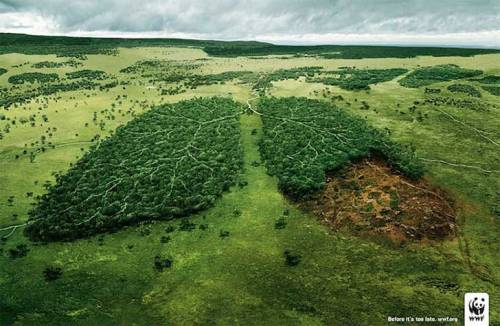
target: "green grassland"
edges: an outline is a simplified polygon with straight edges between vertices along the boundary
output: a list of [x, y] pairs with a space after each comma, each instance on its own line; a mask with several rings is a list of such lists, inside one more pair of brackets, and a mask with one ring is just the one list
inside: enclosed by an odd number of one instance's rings
[[[370, 86], [368, 90], [353, 91], [306, 80], [306, 75], [293, 79], [273, 80], [265, 93], [276, 97], [303, 96], [331, 103], [381, 130], [387, 130], [391, 141], [412, 145], [427, 170], [425, 178], [448, 191], [456, 203], [459, 228], [456, 239], [433, 243], [410, 243], [402, 247], [332, 231], [279, 192], [277, 179], [268, 175], [258, 147], [262, 134], [262, 120], [258, 114], [242, 114], [239, 119], [245, 167], [238, 179], [248, 182], [236, 185], [217, 199], [213, 207], [182, 220], [146, 222], [117, 231], [70, 242], [34, 243], [24, 236], [22, 228], [2, 230], [0, 235], [8, 237], [0, 242], [0, 325], [15, 325], [386, 325], [388, 316], [426, 316], [462, 318], [464, 292], [489, 292], [491, 325], [500, 325], [500, 255], [498, 251], [500, 207], [500, 105], [498, 97], [483, 90], [482, 86], [495, 86], [481, 82], [480, 77], [438, 82], [428, 86], [442, 90], [439, 94], [426, 94], [423, 88], [405, 88], [398, 83], [409, 73]], [[77, 67], [64, 64], [43, 68], [32, 68], [38, 62], [66, 62], [69, 58], [48, 54], [24, 54], [8, 53], [0, 55], [0, 67], [7, 70], [0, 79], [0, 97], [30, 91], [40, 84], [15, 85], [8, 83], [9, 77], [30, 72], [55, 73], [67, 84], [66, 73], [88, 69], [105, 71], [106, 79], [92, 81], [102, 85], [116, 81], [116, 86], [106, 89], [62, 91], [0, 110], [0, 229], [26, 223], [34, 198], [45, 193], [47, 181], [54, 182], [54, 173], [64, 173], [99, 140], [114, 134], [116, 129], [157, 105], [199, 97], [221, 96], [230, 97], [244, 105], [259, 105], [253, 82], [236, 79], [190, 88], [174, 95], [162, 95], [161, 89], [175, 87], [177, 83], [154, 80], [150, 77], [126, 74], [119, 71], [140, 61], [157, 60], [168, 62], [175, 71], [196, 76], [249, 70], [259, 77], [283, 69], [318, 67], [330, 71], [353, 66], [357, 69], [383, 69], [400, 68], [412, 71], [421, 67], [453, 64], [466, 69], [481, 70], [484, 75], [500, 75], [500, 55], [494, 53], [463, 57], [453, 56], [401, 58], [329, 59], [318, 56], [213, 57], [197, 47], [150, 47], [123, 47], [109, 53], [86, 54]], [[480, 98], [448, 91], [448, 85], [458, 84], [469, 85], [482, 93]], [[50, 282], [43, 276], [46, 267], [59, 267], [63, 271], [59, 279]], [[154, 264], [156, 256], [171, 259], [172, 266], [158, 270]], [[24, 243], [29, 249], [26, 256], [13, 258], [11, 250]], [[287, 265], [285, 252], [301, 261], [294, 266]], [[433, 105], [438, 98], [453, 98], [456, 102]], [[283, 218], [287, 226], [281, 229], [274, 225]], [[170, 74], [169, 68], [149, 72]]]

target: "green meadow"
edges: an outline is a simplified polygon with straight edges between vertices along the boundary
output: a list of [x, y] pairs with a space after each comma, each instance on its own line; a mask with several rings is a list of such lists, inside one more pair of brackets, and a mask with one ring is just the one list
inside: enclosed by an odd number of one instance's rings
[[[483, 90], [480, 82], [472, 78], [436, 82], [426, 87], [440, 90], [438, 94], [429, 94], [424, 87], [406, 88], [398, 82], [413, 70], [428, 66], [453, 64], [465, 69], [481, 70], [483, 75], [500, 75], [500, 54], [488, 54], [465, 57], [442, 57], [420, 56], [411, 58], [329, 59], [319, 56], [212, 57], [200, 49], [188, 47], [119, 48], [115, 54], [88, 54], [78, 67], [32, 68], [33, 64], [44, 61], [66, 62], [69, 58], [54, 55], [0, 54], [0, 67], [8, 70], [0, 78], [0, 97], [24, 93], [42, 85], [25, 83], [12, 88], [9, 77], [29, 72], [57, 73], [66, 84], [65, 73], [84, 69], [105, 71], [107, 77], [99, 85], [117, 81], [113, 88], [65, 91], [0, 108], [0, 253], [0, 325], [387, 325], [387, 317], [426, 316], [463, 318], [463, 295], [467, 292], [489, 292], [491, 325], [500, 325], [500, 256], [499, 252], [500, 184], [500, 98]], [[396, 245], [388, 241], [364, 238], [333, 230], [278, 190], [278, 180], [268, 174], [259, 152], [259, 144], [262, 134], [262, 118], [245, 107], [258, 108], [258, 92], [242, 78], [185, 89], [177, 94], [164, 94], [161, 90], [178, 85], [157, 73], [185, 73], [204, 75], [248, 71], [260, 76], [278, 70], [312, 66], [331, 71], [351, 66], [360, 69], [404, 68], [410, 71], [392, 80], [371, 85], [369, 90], [352, 91], [333, 86], [310, 82], [304, 77], [272, 81], [265, 94], [278, 97], [301, 96], [330, 103], [386, 132], [392, 141], [413, 146], [426, 169], [424, 179], [449, 193], [456, 209], [457, 235], [452, 239]], [[195, 98], [214, 96], [230, 97], [241, 104], [240, 125], [244, 164], [237, 183], [216, 200], [212, 207], [184, 218], [146, 221], [119, 230], [69, 242], [33, 243], [22, 231], [36, 197], [47, 192], [46, 182], [55, 183], [55, 174], [65, 173], [100, 139], [113, 136], [114, 130], [158, 105]], [[143, 75], [130, 75], [120, 70], [147, 60], [166, 62], [161, 71], [153, 68]], [[480, 98], [448, 91], [447, 86], [457, 83], [473, 86], [482, 93]], [[154, 267], [155, 256], [169, 257], [174, 264], [160, 271]], [[54, 281], [43, 273], [49, 268], [60, 268], [62, 274]], [[28, 250], [24, 255], [15, 255], [24, 244]], [[276, 228], [277, 220], [285, 220], [285, 227]]]

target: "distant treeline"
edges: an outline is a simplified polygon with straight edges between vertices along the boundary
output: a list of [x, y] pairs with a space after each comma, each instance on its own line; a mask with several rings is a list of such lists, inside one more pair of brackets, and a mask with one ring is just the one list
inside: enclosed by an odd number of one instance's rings
[[423, 47], [374, 46], [330, 45], [306, 46], [276, 45], [268, 43], [252, 41], [225, 41], [161, 38], [141, 39], [69, 37], [61, 36], [37, 36], [22, 34], [0, 33], [0, 54], [11, 53], [36, 54], [54, 54], [61, 56], [84, 58], [87, 54], [114, 54], [117, 47], [147, 47], [166, 46], [195, 47], [202, 48], [208, 55], [229, 57], [244, 56], [287, 55], [302, 55], [321, 56], [325, 58], [377, 58], [388, 57], [405, 58], [425, 55], [432, 56], [471, 56], [480, 54], [499, 53], [499, 49], [491, 49], [453, 48]]
[[500, 50], [490, 49], [454, 48], [426, 47], [375, 46], [331, 45], [305, 46], [300, 46], [261, 44], [254, 46], [249, 46], [243, 47], [225, 44], [216, 46], [208, 46], [204, 47], [204, 51], [208, 54], [214, 56], [232, 57], [241, 56], [287, 55], [302, 55], [321, 56], [325, 58], [338, 58], [351, 59], [391, 57], [398, 58], [406, 58], [420, 56], [471, 56], [480, 54], [499, 53]]
[[189, 46], [202, 48], [210, 46], [236, 46], [240, 48], [244, 48], [248, 46], [255, 46], [266, 43], [237, 41], [233, 42], [166, 38], [162, 39], [153, 38], [143, 39], [109, 38], [69, 37], [63, 36], [39, 36], [22, 34], [4, 33], [0, 33], [0, 54], [12, 53], [33, 54], [39, 55], [50, 54], [55, 54], [62, 57], [73, 57], [82, 58], [89, 54], [112, 54], [116, 52], [116, 48], [121, 47], [141, 47], [174, 46], [185, 47]]

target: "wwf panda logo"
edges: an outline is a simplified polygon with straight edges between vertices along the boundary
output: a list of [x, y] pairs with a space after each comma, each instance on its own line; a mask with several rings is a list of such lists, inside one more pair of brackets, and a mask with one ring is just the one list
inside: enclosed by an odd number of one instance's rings
[[485, 308], [485, 299], [483, 298], [479, 299], [476, 297], [475, 297], [469, 301], [469, 309], [470, 313], [471, 313], [478, 316], [483, 315]]

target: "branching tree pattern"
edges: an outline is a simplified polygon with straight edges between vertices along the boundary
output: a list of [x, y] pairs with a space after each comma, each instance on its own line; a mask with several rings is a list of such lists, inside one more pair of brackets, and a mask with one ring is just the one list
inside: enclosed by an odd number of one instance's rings
[[266, 164], [269, 174], [277, 176], [280, 190], [297, 198], [309, 195], [323, 188], [325, 184], [325, 172], [340, 168], [350, 161], [375, 153], [379, 153], [387, 159], [388, 163], [410, 177], [415, 178], [421, 177], [424, 171], [422, 164], [416, 159], [413, 149], [398, 145], [390, 141], [384, 133], [370, 127], [364, 120], [349, 115], [343, 111], [332, 107], [326, 103], [305, 98], [289, 97], [291, 98], [264, 98], [260, 100], [258, 113], [262, 115], [263, 123], [263, 139], [261, 143], [261, 152]]
[[56, 183], [39, 200], [38, 204], [30, 213], [31, 222], [25, 232], [32, 240], [72, 240], [108, 230], [115, 230], [125, 225], [148, 219], [168, 219], [189, 214], [210, 207], [218, 196], [232, 184], [242, 166], [242, 151], [240, 145], [239, 116], [241, 112], [240, 105], [229, 99], [215, 97], [206, 99], [196, 99], [163, 106], [153, 109], [140, 117], [117, 129], [115, 134], [101, 143], [96, 145], [66, 174], [56, 177]]

